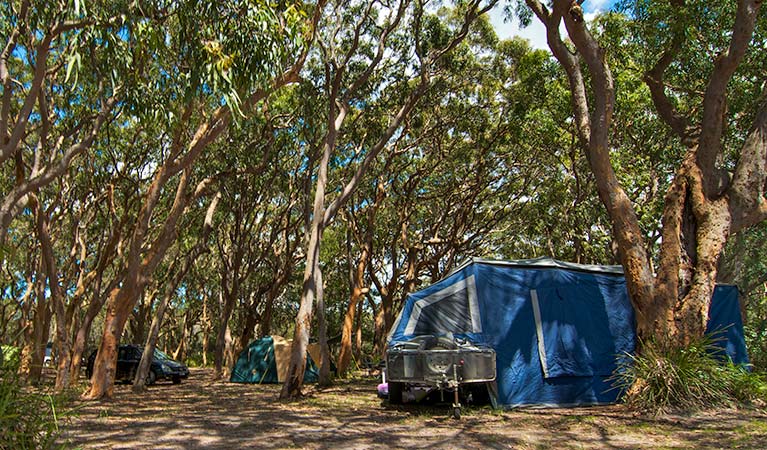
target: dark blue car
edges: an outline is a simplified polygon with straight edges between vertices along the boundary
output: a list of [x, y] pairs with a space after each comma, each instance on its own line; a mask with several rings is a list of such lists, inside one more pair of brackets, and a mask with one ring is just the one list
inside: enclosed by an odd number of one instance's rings
[[[155, 349], [149, 372], [145, 381], [145, 385], [151, 385], [160, 380], [169, 380], [176, 384], [180, 383], [182, 379], [188, 378], [189, 374], [189, 370], [185, 365], [174, 360], [162, 351]], [[115, 381], [132, 382], [139, 365], [144, 348], [133, 344], [119, 345]], [[89, 357], [86, 369], [86, 377], [91, 378], [93, 371], [93, 367], [97, 351], [93, 351]]]

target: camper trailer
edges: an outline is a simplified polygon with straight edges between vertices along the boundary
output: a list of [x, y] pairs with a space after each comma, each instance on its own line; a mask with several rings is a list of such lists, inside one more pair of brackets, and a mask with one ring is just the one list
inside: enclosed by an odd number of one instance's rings
[[[510, 261], [471, 260], [440, 281], [408, 296], [388, 338], [389, 400], [402, 401], [410, 390], [430, 385], [436, 388], [454, 389], [465, 382], [486, 381], [494, 406], [505, 408], [524, 406], [576, 406], [615, 403], [621, 393], [611, 385], [610, 378], [623, 359], [633, 354], [636, 344], [634, 314], [621, 267], [572, 264], [546, 258]], [[718, 343], [735, 364], [748, 363], [739, 308], [737, 287], [717, 285], [711, 303], [708, 333], [717, 333]], [[451, 348], [429, 347], [429, 342], [453, 343]], [[487, 368], [492, 359], [496, 365], [493, 371]]]

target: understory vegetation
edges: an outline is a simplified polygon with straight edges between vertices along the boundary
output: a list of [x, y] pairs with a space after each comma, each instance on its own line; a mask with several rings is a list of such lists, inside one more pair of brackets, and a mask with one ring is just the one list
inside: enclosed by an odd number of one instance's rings
[[57, 406], [53, 396], [24, 386], [16, 372], [19, 366], [19, 358], [18, 349], [8, 346], [2, 346], [0, 361], [0, 449], [5, 450], [17, 449], [22, 450], [47, 449], [53, 447], [58, 434], [58, 420], [56, 416]]
[[623, 392], [623, 400], [627, 406], [649, 414], [658, 414], [681, 410], [685, 411], [711, 408], [749, 406], [763, 408], [767, 403], [767, 379], [764, 373], [749, 366], [736, 365], [729, 361], [714, 337], [708, 336], [693, 342], [686, 348], [662, 349], [652, 342], [643, 344], [641, 354], [625, 356], [612, 378], [613, 385]]

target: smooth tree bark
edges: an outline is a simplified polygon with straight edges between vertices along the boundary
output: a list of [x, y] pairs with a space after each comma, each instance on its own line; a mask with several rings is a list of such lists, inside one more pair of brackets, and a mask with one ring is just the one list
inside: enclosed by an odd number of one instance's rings
[[[70, 383], [79, 379], [81, 365], [92, 323], [103, 307], [106, 296], [101, 292], [104, 274], [107, 268], [112, 264], [118, 248], [127, 216], [121, 220], [110, 221], [110, 225], [98, 248], [98, 256], [95, 266], [88, 271], [84, 266], [86, 246], [82, 241], [78, 280], [68, 306], [67, 320], [72, 331], [72, 339], [69, 375]], [[114, 202], [114, 193], [113, 186], [109, 185], [106, 191], [106, 198], [108, 205], [108, 211], [111, 217], [117, 217]], [[76, 311], [79, 310], [89, 291], [91, 292], [90, 300], [81, 321], [75, 320]], [[107, 287], [106, 292], [110, 291], [119, 283], [120, 277], [115, 277]]]
[[[249, 239], [252, 223], [245, 224], [245, 229], [241, 229], [242, 211], [240, 210], [236, 215], [232, 232], [234, 235], [229, 243], [219, 245], [223, 263], [221, 267], [221, 300], [222, 298], [220, 317], [214, 350], [214, 366], [213, 379], [220, 379], [224, 374], [224, 359], [227, 343], [227, 336], [230, 332], [229, 323], [235, 304], [239, 298], [242, 281], [250, 275], [255, 268], [251, 262], [245, 260], [245, 254]], [[232, 246], [236, 247], [234, 249], [228, 248]]]
[[[703, 111], [699, 123], [676, 110], [666, 91], [663, 75], [676, 59], [686, 36], [681, 32], [671, 36], [668, 47], [645, 77], [658, 113], [688, 149], [666, 195], [662, 220], [663, 231], [659, 265], [654, 275], [636, 212], [615, 174], [610, 155], [610, 136], [615, 103], [615, 85], [604, 50], [590, 32], [579, 5], [571, 0], [555, 0], [550, 9], [537, 0], [526, 0], [527, 4], [546, 28], [549, 47], [566, 72], [569, 82], [577, 134], [595, 178], [599, 195], [613, 224], [613, 233], [637, 320], [637, 331], [641, 342], [654, 341], [663, 347], [679, 347], [704, 334], [710, 302], [716, 279], [718, 259], [729, 235], [767, 218], [767, 204], [764, 195], [767, 142], [767, 105], [762, 103], [751, 130], [742, 148], [732, 176], [723, 173], [716, 164], [724, 149], [722, 133], [726, 117], [727, 87], [749, 46], [761, 5], [761, 1], [743, 0], [738, 2], [729, 45], [716, 60], [701, 101]], [[570, 52], [559, 33], [562, 22], [576, 52]], [[681, 7], [684, 1], [671, 1]]]
[[43, 263], [45, 270], [52, 307], [56, 323], [56, 341], [58, 350], [57, 371], [54, 389], [55, 392], [62, 392], [64, 388], [69, 387], [70, 381], [70, 359], [71, 341], [69, 335], [69, 328], [66, 321], [66, 310], [59, 280], [58, 266], [55, 259], [53, 244], [49, 231], [50, 213], [40, 203], [36, 195], [32, 194], [31, 199], [36, 218], [36, 230], [41, 246]]
[[[183, 138], [184, 129], [195, 105], [193, 101], [187, 105], [176, 130], [168, 156], [155, 173], [153, 180], [146, 193], [133, 230], [128, 251], [123, 284], [112, 292], [108, 300], [103, 334], [94, 366], [90, 391], [83, 395], [86, 400], [112, 396], [116, 367], [117, 347], [126, 322], [142, 290], [148, 283], [155, 269], [162, 259], [175, 236], [177, 223], [193, 195], [186, 191], [193, 165], [202, 153], [231, 124], [233, 111], [227, 106], [220, 106], [199, 126], [188, 144], [184, 145]], [[251, 93], [243, 103], [242, 110], [247, 111], [269, 95], [285, 86], [298, 80], [298, 75], [305, 62], [307, 51], [306, 47], [290, 67], [270, 81], [266, 87], [257, 89]], [[179, 176], [174, 200], [169, 212], [159, 227], [160, 231], [155, 239], [147, 243], [154, 212], [164, 187], [170, 179]], [[319, 18], [316, 12], [311, 23], [316, 24]]]
[[366, 214], [366, 228], [363, 236], [359, 237], [361, 233], [353, 213], [349, 213], [348, 223], [354, 235], [358, 237], [360, 252], [356, 266], [352, 272], [351, 289], [350, 299], [344, 319], [342, 330], [341, 343], [337, 365], [338, 375], [344, 377], [348, 372], [352, 357], [352, 335], [354, 330], [355, 316], [359, 305], [369, 290], [365, 285], [365, 278], [372, 251], [375, 228], [376, 214], [385, 196], [385, 185], [379, 181], [376, 185], [375, 200], [368, 207]]
[[[21, 352], [19, 373], [25, 377], [29, 383], [34, 384], [38, 383], [41, 377], [44, 359], [44, 351], [49, 338], [51, 321], [53, 312], [50, 304], [45, 295], [45, 277], [38, 277], [34, 280], [30, 280], [31, 284], [26, 306], [23, 310], [25, 318], [22, 330], [24, 345]], [[45, 273], [44, 263], [41, 258], [37, 263], [37, 273]]]
[[[0, 200], [0, 245], [4, 242], [11, 222], [25, 207], [30, 195], [64, 176], [75, 158], [90, 149], [105, 123], [110, 120], [122, 89], [119, 85], [112, 89], [99, 81], [93, 101], [98, 107], [93, 115], [81, 114], [73, 125], [65, 129], [60, 129], [67, 122], [59, 116], [66, 114], [65, 105], [50, 104], [56, 90], [64, 88], [59, 79], [66, 64], [61, 60], [67, 56], [67, 50], [58, 47], [62, 36], [76, 35], [92, 27], [110, 27], [115, 19], [108, 19], [98, 24], [94, 18], [66, 20], [66, 10], [50, 16], [50, 24], [41, 24], [43, 29], [33, 29], [28, 21], [34, 9], [44, 9], [45, 6], [23, 1], [16, 12], [14, 25], [0, 53], [0, 79], [3, 89], [0, 105], [0, 165], [13, 164], [16, 179], [13, 188], [3, 194]], [[22, 77], [15, 72], [10, 60], [21, 55], [28, 55], [30, 66], [23, 69], [29, 71], [30, 81], [23, 83], [13, 77]], [[20, 45], [30, 47], [20, 51]], [[29, 145], [32, 140], [36, 141], [36, 145]]]
[[202, 231], [197, 243], [184, 258], [179, 269], [174, 273], [174, 264], [172, 264], [169, 273], [173, 274], [170, 281], [166, 284], [166, 288], [163, 296], [156, 307], [145, 344], [141, 359], [135, 373], [132, 388], [133, 392], [139, 393], [146, 390], [146, 381], [149, 372], [161, 326], [165, 316], [166, 309], [171, 299], [176, 295], [176, 291], [179, 285], [200, 255], [207, 251], [207, 241], [213, 226], [213, 218], [221, 196], [219, 192], [212, 199], [206, 211]]
[[287, 377], [280, 394], [280, 400], [299, 399], [304, 376], [307, 348], [311, 332], [311, 324], [315, 302], [321, 293], [320, 251], [323, 232], [357, 188], [373, 162], [400, 128], [418, 101], [426, 92], [431, 83], [431, 77], [435, 64], [447, 53], [463, 41], [475, 19], [495, 6], [496, 0], [483, 7], [478, 0], [468, 2], [460, 29], [448, 41], [444, 47], [430, 50], [426, 56], [416, 51], [420, 60], [420, 68], [416, 85], [403, 101], [378, 140], [370, 148], [352, 176], [329, 205], [325, 206], [325, 200], [328, 177], [328, 163], [335, 150], [341, 129], [355, 95], [367, 83], [385, 54], [387, 40], [398, 27], [409, 7], [409, 1], [403, 0], [398, 4], [397, 9], [390, 8], [391, 15], [377, 40], [376, 52], [367, 66], [348, 86], [344, 86], [344, 80], [350, 62], [357, 52], [363, 26], [374, 5], [370, 3], [366, 11], [356, 24], [351, 44], [337, 61], [333, 56], [338, 49], [327, 49], [325, 72], [328, 96], [327, 132], [324, 139], [322, 155], [319, 163], [307, 248], [301, 300], [297, 317]]

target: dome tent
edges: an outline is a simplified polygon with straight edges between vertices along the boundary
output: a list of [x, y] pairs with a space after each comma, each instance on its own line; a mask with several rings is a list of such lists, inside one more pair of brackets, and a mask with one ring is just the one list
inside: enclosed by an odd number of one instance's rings
[[[278, 336], [274, 335], [263, 337], [253, 342], [241, 352], [231, 372], [230, 381], [241, 383], [283, 383], [286, 377], [289, 364], [291, 341]], [[318, 381], [319, 373], [316, 365], [311, 355], [307, 352], [306, 370], [304, 376], [304, 383], [313, 383]]]

